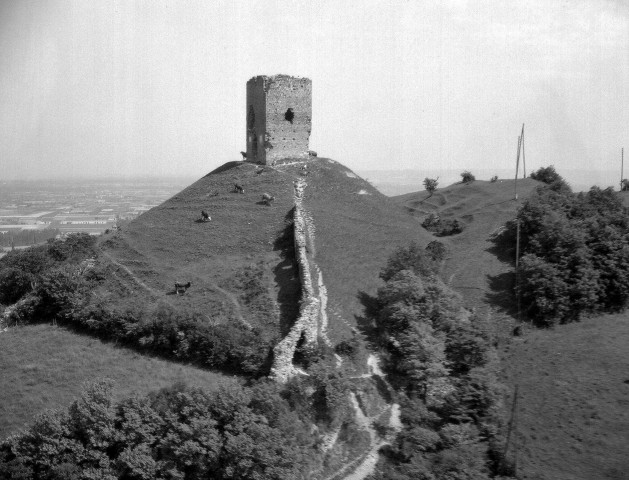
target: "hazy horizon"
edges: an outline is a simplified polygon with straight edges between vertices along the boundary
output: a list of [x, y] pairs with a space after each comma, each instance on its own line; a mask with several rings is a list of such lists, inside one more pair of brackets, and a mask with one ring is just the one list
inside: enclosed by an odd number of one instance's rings
[[572, 2], [451, 0], [442, 2], [369, 1], [262, 1], [176, 2], [171, 0], [111, 2], [5, 0], [0, 3], [0, 165], [2, 178], [119, 175], [195, 176], [210, 171], [229, 160], [238, 160], [245, 145], [245, 83], [254, 75], [279, 73], [310, 77], [313, 82], [312, 149], [355, 170], [396, 169], [494, 169], [513, 164], [521, 125], [526, 124], [526, 157], [531, 169], [552, 164], [559, 170], [619, 170], [620, 148], [629, 144], [629, 5], [620, 1], [576, 0]]
[[[423, 184], [424, 177], [438, 178], [440, 189], [460, 182], [462, 169], [434, 169], [430, 170], [420, 169], [378, 169], [364, 170], [360, 169], [353, 172], [371, 183], [383, 193], [390, 196], [425, 190]], [[141, 182], [154, 183], [168, 183], [178, 185], [184, 188], [200, 179], [209, 172], [205, 172], [198, 175], [151, 175], [64, 177], [15, 179], [0, 179], [0, 185], [14, 184], [45, 183], [59, 184], [87, 182], [92, 183], [137, 183]], [[587, 170], [568, 170], [558, 172], [569, 184], [574, 191], [587, 191], [593, 186], [604, 188], [611, 187], [618, 189], [620, 178], [620, 171], [602, 170], [594, 172]], [[513, 169], [471, 169], [477, 180], [487, 181], [495, 175], [501, 180], [513, 180], [515, 176]], [[518, 178], [522, 178], [523, 171], [521, 169]], [[527, 170], [527, 177], [532, 171]]]

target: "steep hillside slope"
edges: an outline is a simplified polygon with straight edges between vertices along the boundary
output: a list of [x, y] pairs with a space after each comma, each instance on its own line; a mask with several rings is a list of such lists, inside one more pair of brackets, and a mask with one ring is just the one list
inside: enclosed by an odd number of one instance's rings
[[[104, 237], [100, 244], [105, 255], [116, 266], [118, 279], [130, 289], [128, 302], [165, 303], [180, 310], [201, 312], [213, 323], [229, 321], [261, 326], [281, 336], [285, 335], [298, 314], [301, 290], [295, 256], [292, 230], [295, 181], [304, 181], [303, 201], [306, 214], [311, 216], [310, 228], [315, 229], [312, 255], [320, 269], [316, 274], [315, 283], [323, 282], [329, 293], [328, 313], [330, 334], [335, 343], [351, 335], [351, 328], [362, 311], [360, 292], [374, 293], [380, 270], [393, 250], [414, 240], [425, 246], [432, 238], [413, 217], [400, 210], [397, 205], [342, 165], [332, 160], [319, 158], [305, 162], [289, 162], [272, 167], [260, 167], [244, 162], [229, 163], [210, 173], [167, 201], [142, 215], [118, 232]], [[250, 279], [255, 276], [262, 278], [273, 307], [248, 302]], [[173, 295], [174, 281], [193, 283], [184, 296]], [[275, 200], [269, 207], [261, 201], [263, 192], [273, 195]], [[201, 222], [201, 209], [212, 216], [209, 222]], [[244, 186], [244, 195], [234, 192], [234, 182]]]
[[[264, 324], [279, 331], [281, 316], [293, 316], [299, 293], [298, 279], [292, 261], [284, 254], [293, 247], [285, 231], [291, 222], [289, 213], [292, 207], [292, 178], [274, 169], [259, 169], [250, 163], [234, 162], [225, 165], [207, 175], [162, 204], [150, 210], [114, 234], [105, 237], [100, 245], [104, 252], [119, 268], [121, 280], [134, 284], [134, 290], [147, 302], [165, 302], [181, 311], [202, 312], [211, 322], [231, 321], [257, 325]], [[276, 304], [264, 306], [251, 304], [249, 282], [258, 276]], [[175, 281], [192, 283], [185, 295], [174, 295]], [[276, 200], [269, 206], [260, 201], [264, 192], [275, 196]], [[211, 220], [205, 223], [201, 218], [202, 209], [209, 213]], [[234, 183], [244, 186], [244, 195], [234, 191]]]
[[315, 226], [316, 250], [315, 257], [323, 275], [329, 296], [330, 333], [337, 338], [346, 338], [350, 333], [349, 329], [363, 312], [362, 293], [373, 295], [380, 282], [378, 275], [391, 253], [398, 247], [407, 245], [413, 240], [425, 247], [432, 239], [432, 235], [422, 228], [417, 220], [398, 208], [395, 202], [378, 192], [375, 188], [338, 162], [323, 159], [311, 166], [304, 195], [304, 205], [311, 215]]

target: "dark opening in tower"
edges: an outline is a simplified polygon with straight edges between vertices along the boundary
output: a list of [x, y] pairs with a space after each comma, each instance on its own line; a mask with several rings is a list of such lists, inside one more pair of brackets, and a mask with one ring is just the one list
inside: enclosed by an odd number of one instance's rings
[[290, 122], [292, 125], [294, 117], [294, 113], [292, 108], [288, 108], [284, 116], [286, 120]]

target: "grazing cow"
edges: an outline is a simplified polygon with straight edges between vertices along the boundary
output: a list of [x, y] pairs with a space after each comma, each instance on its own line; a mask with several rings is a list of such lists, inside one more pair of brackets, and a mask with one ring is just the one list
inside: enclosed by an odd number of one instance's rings
[[309, 150], [308, 153], [308, 155], [313, 157], [317, 157], [317, 152], [312, 150]]
[[176, 282], [175, 283], [175, 293], [178, 295], [183, 295], [186, 291], [191, 285], [190, 281], [186, 282], [188, 283]]
[[234, 191], [238, 193], [244, 194], [244, 189], [240, 184], [236, 183], [234, 185]]
[[211, 218], [207, 212], [203, 210], [201, 211], [202, 221], [206, 222], [211, 220]]
[[243, 160], [244, 162], [247, 158], [247, 153], [242, 151], [240, 152], [243, 158]]
[[262, 201], [266, 203], [266, 205], [270, 206], [272, 202], [273, 202], [275, 198], [267, 193], [264, 193], [262, 196]]

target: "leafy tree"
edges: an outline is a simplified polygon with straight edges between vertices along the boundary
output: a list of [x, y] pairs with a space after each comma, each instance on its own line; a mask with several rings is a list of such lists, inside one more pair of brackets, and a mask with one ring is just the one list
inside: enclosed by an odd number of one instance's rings
[[36, 276], [44, 272], [53, 265], [53, 261], [48, 254], [46, 246], [38, 246], [23, 250], [17, 250], [9, 252], [6, 256], [0, 259], [0, 269], [10, 268], [14, 268], [26, 273]]
[[0, 303], [8, 305], [16, 302], [32, 289], [33, 275], [13, 267], [10, 267], [0, 270]]
[[[561, 185], [562, 180], [555, 177], [553, 168], [550, 175], [546, 169], [543, 173], [551, 183], [551, 188], [540, 188], [525, 202], [518, 212], [521, 235], [521, 252], [518, 291], [527, 314], [539, 324], [546, 326], [577, 319], [585, 313], [608, 310], [613, 311], [624, 309], [629, 301], [629, 280], [626, 274], [629, 263], [629, 212], [613, 189], [601, 189], [595, 186], [586, 193], [573, 194], [567, 187], [553, 189], [552, 185]], [[517, 221], [509, 222], [499, 241], [515, 246]]]
[[387, 265], [381, 270], [380, 278], [386, 282], [402, 270], [410, 270], [417, 274], [428, 276], [433, 274], [435, 266], [426, 256], [423, 249], [416, 242], [412, 242], [408, 247], [400, 247], [391, 255], [387, 261]]
[[556, 171], [553, 165], [546, 167], [540, 167], [538, 170], [534, 171], [530, 174], [530, 178], [540, 181], [549, 185], [553, 190], [562, 191], [570, 191], [570, 188], [567, 183]]
[[438, 184], [438, 178], [435, 179], [426, 177], [423, 182], [423, 184], [425, 188], [425, 190], [429, 192], [429, 197], [433, 195], [434, 191], [436, 191]]
[[484, 319], [470, 315], [462, 306], [461, 297], [448, 288], [425, 264], [429, 252], [423, 252], [414, 245], [395, 251], [381, 274], [386, 283], [378, 292], [375, 322], [391, 383], [397, 391], [398, 400], [402, 407], [401, 418], [404, 427], [380, 464], [374, 478], [389, 479], [419, 479], [489, 478], [490, 454], [498, 443], [494, 441], [501, 431], [501, 409], [502, 389], [497, 376], [496, 355], [491, 346], [492, 338], [489, 325]]
[[469, 183], [475, 181], [475, 177], [471, 172], [466, 170], [460, 174], [462, 178], [462, 183]]
[[0, 443], [0, 477], [7, 480], [28, 478], [57, 479], [138, 479], [171, 478], [199, 480], [207, 478], [278, 480], [286, 478], [304, 479], [310, 463], [312, 440], [305, 423], [293, 414], [289, 416], [289, 423], [280, 419], [280, 412], [287, 412], [287, 404], [274, 389], [257, 388], [255, 396], [241, 387], [229, 387], [212, 394], [178, 385], [147, 397], [127, 399], [116, 405], [112, 400], [112, 384], [106, 380], [88, 386], [82, 396], [71, 405], [67, 412], [46, 412], [39, 416], [31, 428]]

